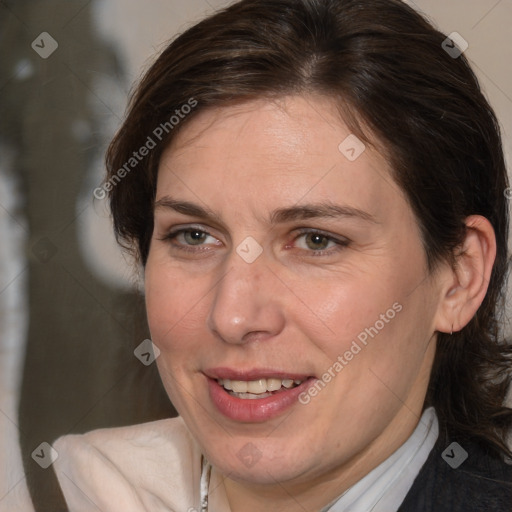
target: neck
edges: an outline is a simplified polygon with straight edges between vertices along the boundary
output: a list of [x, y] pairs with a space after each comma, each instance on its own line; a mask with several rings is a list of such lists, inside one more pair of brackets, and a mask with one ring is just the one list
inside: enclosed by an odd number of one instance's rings
[[331, 468], [320, 476], [303, 475], [292, 482], [277, 482], [274, 484], [256, 485], [251, 483], [235, 481], [228, 478], [223, 479], [227, 499], [232, 512], [264, 512], [271, 510], [278, 512], [302, 512], [306, 510], [321, 510], [390, 456], [395, 451], [408, 439], [418, 424], [418, 420], [421, 415], [421, 409], [414, 411], [405, 403], [387, 427], [369, 446], [349, 460], [335, 468]]

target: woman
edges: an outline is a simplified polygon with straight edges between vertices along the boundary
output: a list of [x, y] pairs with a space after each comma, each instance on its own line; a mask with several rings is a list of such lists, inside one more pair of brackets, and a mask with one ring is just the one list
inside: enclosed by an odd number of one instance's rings
[[108, 150], [105, 190], [109, 193], [115, 229], [121, 243], [133, 250], [144, 269], [147, 314], [162, 382], [181, 417], [148, 424], [65, 437], [57, 442], [56, 472], [71, 510], [274, 511], [506, 511], [512, 502], [512, 471], [502, 458], [512, 455], [505, 441], [512, 422], [512, 410], [503, 405], [510, 378], [511, 348], [501, 340], [497, 325], [507, 261], [507, 178], [496, 120], [458, 46], [398, 0], [244, 0], [197, 24], [172, 42], [151, 67], [135, 91], [126, 120]]

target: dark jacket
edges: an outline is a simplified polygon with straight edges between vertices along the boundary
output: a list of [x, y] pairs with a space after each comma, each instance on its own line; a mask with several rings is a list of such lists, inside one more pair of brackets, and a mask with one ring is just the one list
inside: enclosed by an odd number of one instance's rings
[[445, 451], [452, 444], [440, 438], [437, 442], [397, 512], [512, 512], [512, 466], [507, 464], [478, 443], [460, 441], [459, 445], [467, 452], [467, 458], [456, 469], [452, 468], [448, 462], [455, 460], [457, 449]]

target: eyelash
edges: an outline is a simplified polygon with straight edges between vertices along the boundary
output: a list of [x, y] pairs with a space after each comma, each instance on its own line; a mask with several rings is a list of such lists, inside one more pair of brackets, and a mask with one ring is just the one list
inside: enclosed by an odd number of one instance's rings
[[[327, 255], [331, 255], [342, 250], [347, 247], [351, 242], [347, 239], [339, 239], [320, 230], [309, 228], [299, 228], [293, 240], [293, 244], [301, 237], [307, 235], [318, 235], [325, 238], [329, 242], [333, 242], [337, 245], [333, 248], [321, 250], [314, 250], [300, 249], [316, 257]], [[213, 236], [207, 231], [198, 227], [191, 226], [186, 228], [179, 229], [175, 231], [171, 232], [158, 240], [170, 242], [173, 247], [179, 250], [196, 254], [210, 250], [201, 245], [195, 246], [185, 245], [173, 242], [179, 235], [192, 232], [196, 232], [204, 234], [208, 236]]]

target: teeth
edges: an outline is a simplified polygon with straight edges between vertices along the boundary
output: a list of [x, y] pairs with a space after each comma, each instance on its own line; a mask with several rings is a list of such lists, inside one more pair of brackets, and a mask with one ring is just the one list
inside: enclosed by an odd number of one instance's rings
[[248, 393], [234, 393], [233, 396], [244, 399], [255, 399], [264, 398], [270, 396], [272, 396], [271, 393], [256, 394]]
[[232, 380], [231, 383], [231, 388], [234, 392], [239, 393], [247, 393], [248, 389], [248, 382], [246, 381], [242, 381]]
[[289, 389], [304, 382], [298, 379], [292, 380], [293, 379], [264, 378], [251, 381], [244, 381], [225, 379], [218, 379], [218, 383], [227, 390], [237, 394], [241, 394], [244, 396], [238, 396], [241, 398], [253, 398], [254, 395], [262, 395], [269, 396], [267, 393], [280, 390], [282, 387]]
[[253, 381], [249, 381], [247, 384], [247, 392], [250, 393], [255, 394], [259, 394], [263, 393], [267, 391], [267, 384], [266, 379], [259, 379], [261, 380]]
[[276, 391], [280, 389], [282, 385], [282, 383], [281, 379], [274, 378], [265, 379], [267, 380], [267, 390], [270, 391]]

